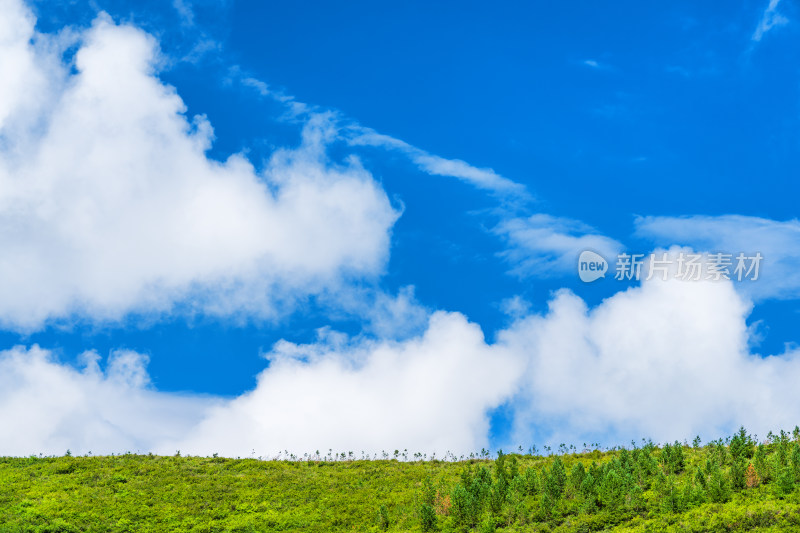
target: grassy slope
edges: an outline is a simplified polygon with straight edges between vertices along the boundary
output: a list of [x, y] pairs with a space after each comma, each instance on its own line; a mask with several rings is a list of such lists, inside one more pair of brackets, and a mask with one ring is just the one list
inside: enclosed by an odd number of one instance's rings
[[315, 462], [295, 462], [123, 455], [111, 457], [20, 459], [0, 459], [0, 529], [15, 530], [12, 526], [21, 526], [23, 531], [59, 520], [64, 531], [70, 531], [65, 525], [75, 526], [75, 531], [327, 531], [360, 530], [375, 523], [376, 511], [382, 503], [387, 505], [401, 530], [415, 528], [415, 488], [430, 471], [454, 479], [461, 468], [454, 464], [401, 463], [394, 461]]
[[[106, 457], [0, 458], [0, 532], [13, 531], [343, 531], [380, 531], [379, 507], [387, 507], [390, 531], [421, 531], [419, 512], [427, 477], [442, 494], [450, 494], [459, 481], [465, 463], [374, 461], [330, 462], [296, 462], [125, 455]], [[727, 503], [700, 503], [680, 513], [663, 512], [662, 496], [653, 485], [644, 491], [638, 509], [625, 505], [612, 512], [601, 507], [589, 513], [579, 510], [580, 495], [567, 489], [552, 513], [542, 514], [541, 491], [518, 500], [515, 520], [510, 520], [507, 506], [498, 516], [513, 524], [497, 531], [589, 531], [596, 530], [633, 531], [800, 531], [800, 491], [794, 490], [779, 498], [769, 483], [734, 493]], [[679, 487], [690, 483], [696, 466], [705, 466], [708, 450], [684, 447], [686, 467], [675, 479]], [[619, 452], [560, 456], [569, 474], [575, 462], [603, 464], [619, 456]], [[520, 473], [531, 467], [541, 474], [551, 467], [555, 458], [518, 456]], [[438, 529], [460, 531], [452, 516], [438, 516]], [[473, 471], [482, 465], [495, 472], [494, 461], [471, 461]], [[488, 528], [487, 510], [475, 529]]]

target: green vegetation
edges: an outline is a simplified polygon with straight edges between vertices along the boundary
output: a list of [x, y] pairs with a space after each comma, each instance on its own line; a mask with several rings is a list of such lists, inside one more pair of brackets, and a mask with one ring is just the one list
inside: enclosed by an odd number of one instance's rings
[[461, 461], [415, 460], [355, 460], [352, 454], [329, 455], [328, 460], [269, 460], [127, 455], [96, 457], [54, 457], [0, 458], [0, 532], [157, 531], [238, 532], [261, 531], [411, 531], [478, 532], [503, 531], [574, 532], [607, 531], [654, 532], [800, 531], [800, 428], [791, 435], [783, 432], [758, 445], [743, 429], [731, 438], [702, 445], [696, 438], [692, 446], [676, 442], [659, 448], [649, 442], [630, 448], [544, 456], [501, 453], [492, 461], [486, 453]]

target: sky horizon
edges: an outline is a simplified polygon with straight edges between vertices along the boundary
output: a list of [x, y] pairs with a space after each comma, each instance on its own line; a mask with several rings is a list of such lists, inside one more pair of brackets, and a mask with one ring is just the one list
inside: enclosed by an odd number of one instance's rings
[[603, 446], [727, 437], [742, 425], [760, 436], [800, 424], [800, 405], [792, 397], [800, 372], [797, 322], [800, 294], [800, 229], [795, 202], [800, 161], [800, 86], [797, 3], [771, 0], [720, 6], [677, 2], [668, 6], [523, 3], [349, 3], [344, 7], [309, 1], [284, 4], [238, 0], [174, 0], [170, 2], [0, 0], [0, 428], [0, 455], [143, 452], [266, 457], [282, 452], [407, 450], [437, 455], [600, 442]]

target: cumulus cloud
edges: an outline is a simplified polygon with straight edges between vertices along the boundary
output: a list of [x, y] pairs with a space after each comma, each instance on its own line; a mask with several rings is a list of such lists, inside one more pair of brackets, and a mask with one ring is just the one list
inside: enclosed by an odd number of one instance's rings
[[764, 11], [758, 25], [751, 38], [752, 41], [759, 42], [765, 34], [775, 27], [787, 24], [790, 21], [786, 17], [777, 12], [777, 10], [780, 0], [770, 0], [768, 5]]
[[257, 454], [284, 450], [310, 452], [331, 448], [338, 451], [391, 451], [397, 448], [438, 453], [476, 450], [488, 445], [488, 410], [500, 404], [512, 391], [521, 366], [514, 356], [486, 345], [480, 328], [460, 315], [439, 312], [432, 315], [426, 334], [401, 343], [361, 342], [351, 345], [338, 335], [309, 346], [280, 342], [269, 355], [270, 367], [259, 376], [257, 388], [226, 405], [212, 409], [208, 417], [185, 439], [171, 446], [200, 453], [220, 452], [230, 455], [249, 453], [253, 447]]
[[218, 163], [205, 155], [213, 140], [213, 128], [203, 116], [186, 117], [186, 108], [174, 89], [157, 79], [159, 57], [155, 40], [135, 27], [115, 24], [104, 14], [83, 34], [73, 64], [61, 62], [60, 51], [47, 36], [35, 33], [33, 16], [17, 1], [5, 0], [0, 20], [0, 223], [0, 324], [5, 328], [34, 329], [48, 321], [77, 315], [97, 320], [116, 320], [132, 312], [164, 312], [181, 305], [209, 313], [273, 316], [295, 298], [337, 286], [343, 278], [373, 277], [381, 272], [388, 254], [390, 230], [398, 215], [383, 190], [354, 157], [338, 165], [328, 159], [324, 149], [331, 140], [329, 117], [323, 114], [309, 116], [299, 148], [278, 150], [261, 174], [240, 154]]
[[576, 220], [542, 214], [537, 214], [526, 218], [510, 218], [503, 221], [494, 228], [494, 232], [506, 241], [508, 248], [502, 255], [513, 265], [511, 272], [521, 277], [534, 276], [556, 276], [575, 271], [580, 253], [584, 250], [591, 250], [601, 254], [609, 261], [624, 247], [620, 243], [597, 232], [594, 228]]
[[397, 448], [430, 452], [469, 452], [488, 445], [489, 411], [507, 399], [520, 372], [522, 364], [514, 355], [486, 344], [480, 328], [460, 315], [439, 312], [432, 315], [425, 333], [402, 342], [369, 341], [322, 329], [318, 343], [300, 346], [282, 340], [268, 355], [269, 365], [259, 376], [256, 389], [232, 400], [162, 394], [149, 388], [144, 356], [127, 350], [112, 353], [104, 373], [100, 369], [93, 351], [85, 354], [86, 368], [80, 371], [56, 361], [50, 353], [37, 347], [0, 352], [0, 423], [4, 429], [0, 438], [0, 454], [61, 453], [65, 451], [105, 453], [135, 450], [172, 454], [178, 449], [185, 453], [204, 454], [220, 453], [231, 456], [273, 455], [285, 449], [301, 453], [332, 448], [338, 451], [391, 451]]
[[797, 220], [779, 221], [761, 218], [736, 215], [714, 216], [697, 216], [679, 217], [638, 217], [635, 222], [637, 235], [650, 240], [659, 246], [682, 245], [709, 252], [719, 252], [736, 255], [743, 253], [752, 256], [759, 252], [763, 256], [757, 281], [737, 284], [737, 288], [749, 297], [759, 300], [774, 298], [789, 299], [800, 297], [800, 224]]
[[424, 332], [402, 341], [371, 340], [322, 329], [316, 342], [302, 345], [281, 341], [267, 354], [269, 362], [253, 390], [233, 399], [185, 397], [151, 390], [141, 354], [115, 351], [104, 373], [89, 352], [85, 370], [78, 371], [56, 362], [49, 353], [36, 347], [0, 352], [0, 423], [11, 430], [0, 435], [0, 453], [26, 454], [40, 452], [141, 450], [167, 454], [179, 449], [185, 453], [272, 456], [285, 449], [298, 454], [329, 450], [377, 453], [407, 447], [410, 451], [466, 453], [488, 446], [490, 410], [503, 405], [512, 413], [512, 432], [504, 446], [593, 442], [619, 444], [643, 437], [663, 441], [700, 435], [706, 440], [729, 434], [742, 424], [763, 437], [769, 430], [794, 427], [800, 417], [800, 404], [791, 400], [800, 376], [800, 350], [765, 357], [750, 351], [747, 318], [752, 306], [729, 282], [654, 280], [615, 294], [592, 309], [576, 294], [564, 289], [554, 295], [545, 314], [525, 313], [488, 343], [478, 326], [457, 313], [434, 312]]
[[81, 356], [85, 366], [79, 370], [58, 361], [52, 353], [33, 345], [30, 349], [19, 347], [0, 352], [0, 425], [3, 429], [0, 439], [0, 455], [63, 454], [67, 449], [81, 453], [147, 452], [158, 448], [162, 441], [188, 431], [199, 422], [204, 412], [218, 400], [196, 396], [160, 393], [148, 387], [149, 379], [146, 370], [147, 356], [124, 350], [111, 352], [105, 371], [101, 370], [96, 352], [86, 352]]
[[793, 388], [800, 377], [800, 351], [790, 348], [783, 354], [772, 355], [753, 353], [750, 349], [752, 332], [746, 322], [753, 305], [728, 281], [683, 281], [675, 278], [678, 253], [691, 251], [677, 246], [668, 251], [672, 269], [665, 282], [657, 276], [636, 287], [615, 294], [593, 308], [569, 290], [560, 290], [550, 302], [548, 312], [523, 318], [498, 335], [497, 344], [513, 353], [528, 354], [521, 392], [513, 399], [514, 427], [512, 442], [602, 442], [619, 444], [648, 437], [661, 442], [700, 435], [706, 440], [728, 435], [741, 424], [763, 437], [769, 430], [790, 429], [800, 418], [800, 403], [791, 400]]
[[[696, 434], [716, 438], [742, 422], [755, 431], [793, 422], [791, 415], [800, 415], [800, 406], [786, 406], [771, 394], [800, 377], [795, 358], [763, 360], [747, 353], [747, 329], [745, 321], [749, 308], [729, 283], [665, 281], [655, 279], [614, 295], [592, 310], [574, 293], [563, 289], [555, 295], [546, 314], [526, 317], [500, 334], [498, 342], [512, 351], [529, 354], [523, 392], [515, 398], [514, 439], [521, 442], [612, 442], [617, 444], [644, 437], [660, 440], [690, 437]], [[788, 364], [793, 371], [777, 382], [766, 377], [770, 370]]]
[[[532, 314], [523, 300], [510, 298], [504, 307], [516, 321], [488, 343], [479, 326], [457, 313], [428, 313], [406, 288], [394, 296], [362, 290], [350, 281], [379, 277], [387, 259], [391, 229], [399, 214], [380, 187], [354, 156], [336, 163], [325, 154], [329, 143], [345, 140], [352, 146], [376, 146], [404, 153], [427, 174], [452, 176], [497, 195], [525, 198], [524, 188], [493, 171], [436, 156], [398, 140], [355, 125], [343, 133], [335, 116], [286, 100], [306, 123], [299, 147], [277, 150], [260, 173], [242, 154], [218, 162], [207, 157], [214, 131], [204, 116], [189, 117], [179, 95], [157, 77], [159, 58], [155, 41], [143, 32], [101, 16], [91, 28], [77, 35], [78, 51], [68, 62], [61, 58], [70, 35], [55, 37], [35, 33], [33, 17], [18, 0], [0, 1], [0, 171], [0, 327], [30, 329], [74, 316], [113, 321], [133, 312], [197, 311], [214, 314], [270, 317], [291, 308], [296, 299], [312, 295], [339, 303], [344, 312], [372, 315], [372, 331], [384, 340], [347, 336], [323, 328], [317, 341], [303, 346], [283, 341], [273, 347], [255, 388], [231, 400], [157, 392], [149, 382], [145, 355], [125, 350], [111, 352], [104, 370], [96, 353], [84, 353], [78, 370], [37, 346], [0, 351], [0, 454], [141, 451], [270, 455], [285, 448], [297, 453], [319, 450], [467, 452], [489, 445], [489, 411], [506, 403], [513, 414], [512, 444], [600, 439], [617, 444], [632, 438], [718, 437], [742, 423], [758, 433], [797, 423], [800, 407], [789, 400], [800, 375], [798, 351], [763, 358], [748, 349], [748, 298], [798, 294], [798, 223], [741, 217], [644, 218], [637, 220], [637, 234], [661, 245], [675, 243], [708, 250], [761, 251], [766, 261], [763, 281], [749, 285], [754, 293], [738, 292], [730, 282], [651, 281], [614, 295], [592, 309], [569, 290], [556, 293], [546, 314]], [[494, 229], [510, 245], [506, 256], [520, 277], [573, 270], [580, 250], [592, 249], [610, 258], [623, 246], [581, 222], [539, 214], [526, 218], [511, 216]], [[252, 80], [252, 88], [269, 93], [270, 88]]]

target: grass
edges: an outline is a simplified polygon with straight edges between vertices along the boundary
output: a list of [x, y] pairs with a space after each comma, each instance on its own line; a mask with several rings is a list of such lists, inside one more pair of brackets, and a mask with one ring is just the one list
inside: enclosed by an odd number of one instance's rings
[[138, 532], [157, 531], [362, 531], [378, 524], [376, 517], [380, 505], [386, 505], [393, 528], [407, 531], [415, 528], [415, 491], [429, 473], [455, 481], [461, 466], [451, 463], [405, 463], [394, 461], [299, 462], [212, 458], [129, 455], [104, 457], [4, 458], [0, 462], [0, 531], [134, 531]]
[[434, 461], [364, 460], [328, 461], [279, 461], [124, 454], [115, 456], [0, 458], [0, 532], [119, 532], [382, 531], [499, 531], [578, 532], [601, 531], [654, 532], [800, 531], [800, 444], [782, 434], [766, 445], [756, 446], [748, 436], [743, 445], [735, 438], [701, 447], [680, 445], [550, 456], [506, 455], [494, 460]]

